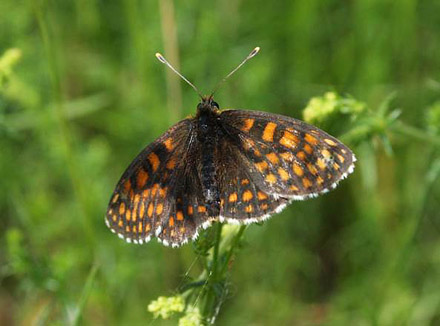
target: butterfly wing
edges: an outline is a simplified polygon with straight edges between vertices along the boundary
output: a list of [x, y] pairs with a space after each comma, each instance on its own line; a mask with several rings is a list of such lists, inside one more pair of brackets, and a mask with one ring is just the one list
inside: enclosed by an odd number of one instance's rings
[[197, 174], [193, 165], [195, 145], [194, 139], [195, 135], [191, 119], [185, 119], [174, 126], [147, 147], [137, 156], [124, 173], [118, 183], [110, 200], [106, 216], [106, 223], [110, 229], [128, 242], [140, 243], [148, 242], [154, 235], [166, 245], [170, 244], [176, 246], [182, 244], [196, 236], [197, 227], [206, 217], [206, 209], [201, 206], [200, 194], [194, 192], [199, 191]]
[[[285, 116], [256, 111], [238, 110], [224, 110], [220, 116], [221, 124], [227, 135], [226, 139], [236, 150], [235, 156], [244, 168], [246, 166], [246, 172], [234, 172], [242, 176], [232, 175], [230, 178], [249, 179], [249, 189], [241, 188], [241, 198], [237, 188], [231, 192], [228, 184], [234, 181], [225, 177], [222, 183], [222, 191], [224, 204], [222, 214], [224, 219], [235, 219], [246, 222], [246, 218], [250, 221], [259, 220], [271, 214], [274, 209], [278, 211], [285, 206], [285, 201], [293, 199], [300, 200], [316, 196], [333, 188], [354, 169], [355, 157], [349, 148], [333, 137], [321, 130], [298, 120]], [[235, 192], [242, 203], [247, 198], [251, 197], [249, 204], [240, 208], [235, 203], [235, 209], [239, 214], [235, 213], [226, 205], [233, 204], [228, 197], [235, 198]], [[276, 202], [275, 207], [267, 206], [268, 210], [263, 210], [267, 204]]]
[[289, 200], [269, 192], [261, 187], [258, 176], [256, 177], [252, 171], [249, 160], [244, 153], [239, 137], [232, 138], [227, 136], [220, 141], [219, 148], [220, 153], [217, 174], [219, 179], [220, 197], [220, 221], [226, 221], [230, 223], [243, 222], [249, 223], [261, 220], [284, 208]]

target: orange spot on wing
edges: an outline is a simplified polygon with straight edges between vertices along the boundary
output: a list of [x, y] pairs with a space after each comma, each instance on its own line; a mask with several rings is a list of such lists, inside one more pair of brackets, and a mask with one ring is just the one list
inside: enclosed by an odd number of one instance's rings
[[129, 221], [131, 220], [131, 211], [129, 210], [127, 210], [125, 216], [126, 216], [126, 220]]
[[249, 179], [243, 179], [241, 182], [242, 185], [246, 185], [249, 184]]
[[294, 157], [292, 153], [288, 152], [284, 152], [280, 154], [281, 158], [286, 161], [293, 161], [293, 159]]
[[178, 221], [182, 221], [184, 218], [183, 212], [179, 210], [178, 212], [177, 210], [176, 216]]
[[265, 161], [260, 161], [262, 162], [255, 163], [256, 168], [261, 172], [264, 172], [268, 167], [268, 163]]
[[335, 170], [339, 170], [340, 166], [339, 164], [335, 163], [333, 163], [333, 167]]
[[312, 186], [312, 182], [307, 178], [303, 178], [302, 181], [304, 187], [307, 188], [311, 187]]
[[243, 121], [244, 123], [241, 129], [241, 130], [245, 132], [249, 132], [249, 131], [252, 127], [254, 123], [254, 119], [246, 119]]
[[123, 221], [121, 220], [119, 220], [118, 225], [121, 229], [123, 226]]
[[235, 192], [229, 195], [229, 202], [236, 202], [238, 198], [237, 193]]
[[294, 185], [292, 185], [288, 188], [291, 188], [289, 189], [293, 191], [297, 191], [300, 189]]
[[321, 151], [321, 155], [325, 158], [327, 158], [327, 159], [331, 157], [331, 156], [330, 152], [326, 149], [325, 149]]
[[266, 211], [268, 208], [268, 204], [265, 203], [260, 205], [261, 210]]
[[258, 200], [262, 201], [260, 200], [264, 200], [268, 198], [268, 196], [264, 193], [260, 191], [259, 190], [257, 194]]
[[119, 213], [120, 215], [124, 215], [126, 207], [124, 202], [122, 202], [119, 207]]
[[300, 141], [299, 140], [297, 136], [287, 131], [285, 131], [282, 138], [279, 140], [280, 144], [288, 148], [290, 148], [292, 149], [296, 147]]
[[296, 155], [300, 160], [304, 161], [306, 157], [305, 153], [302, 151], [300, 151], [296, 153]]
[[163, 210], [163, 205], [162, 203], [158, 203], [156, 209], [156, 214], [158, 215], [162, 214]]
[[315, 166], [313, 164], [309, 163], [307, 165], [308, 170], [314, 175], [316, 175], [318, 171], [317, 170]]
[[133, 221], [136, 221], [137, 219], [137, 211], [139, 207], [139, 201], [141, 196], [138, 194], [137, 193], [135, 197], [134, 195], [133, 204], [133, 214], [132, 212]]
[[251, 205], [249, 205], [245, 207], [245, 212], [250, 213], [254, 212], [253, 211], [253, 206]]
[[278, 168], [278, 173], [280, 176], [280, 177], [283, 181], [287, 181], [290, 177], [288, 172], [284, 169], [282, 168]]
[[144, 215], [145, 211], [145, 206], [144, 202], [141, 202], [140, 205], [139, 216], [140, 218], [144, 218], [145, 214]]
[[173, 170], [175, 167], [176, 163], [174, 158], [170, 158], [172, 159], [169, 159], [166, 165], [166, 168], [170, 170]]
[[148, 222], [145, 226], [145, 231], [146, 233], [150, 231], [151, 229], [151, 224], [149, 223]]
[[128, 194], [131, 189], [131, 181], [128, 179], [124, 184], [123, 188], [123, 192], [124, 194]]
[[263, 132], [262, 139], [268, 142], [272, 142], [273, 140], [274, 133], [277, 126], [275, 123], [271, 122], [270, 122], [266, 124], [266, 125]]
[[309, 144], [305, 144], [303, 148], [306, 153], [311, 154], [313, 153], [313, 149]]
[[323, 184], [324, 181], [322, 177], [320, 176], [318, 176], [316, 181], [318, 181], [316, 182], [320, 185]]
[[328, 145], [332, 146], [336, 146], [337, 144], [336, 142], [332, 140], [327, 138], [328, 139], [324, 139], [324, 140]]
[[135, 204], [132, 212], [132, 218], [134, 222], [137, 220], [137, 216], [138, 204]]
[[343, 156], [339, 154], [336, 155], [338, 159], [341, 163], [344, 163], [345, 160]]
[[242, 142], [243, 147], [247, 150], [253, 149], [255, 145], [255, 142], [253, 140], [249, 139], [244, 139]]
[[303, 176], [304, 172], [302, 167], [298, 164], [297, 163], [293, 163], [293, 170], [296, 175], [300, 177]]
[[194, 213], [193, 208], [192, 206], [188, 206], [188, 215], [193, 215], [193, 211]]
[[160, 162], [160, 161], [159, 157], [153, 152], [149, 154], [148, 159], [150, 162], [151, 163], [153, 172], [154, 172], [158, 169]]
[[316, 164], [321, 170], [325, 170], [326, 169], [326, 165], [324, 161], [320, 158], [318, 158], [316, 162]]
[[112, 200], [113, 205], [115, 202], [116, 204], [116, 202], [119, 198], [119, 194], [115, 194]]
[[174, 218], [171, 216], [170, 215], [169, 222], [169, 226], [172, 227], [174, 226]]
[[173, 140], [171, 137], [165, 140], [163, 144], [164, 144], [168, 152], [172, 151], [174, 149]]
[[267, 159], [273, 164], [278, 164], [279, 160], [278, 156], [275, 153], [271, 152], [273, 153], [266, 154]]
[[245, 192], [244, 190], [242, 197], [243, 201], [250, 201], [253, 197], [253, 195], [251, 191], [250, 190], [246, 190]]
[[201, 213], [205, 213], [206, 211], [206, 207], [204, 206], [198, 206], [198, 212]]
[[313, 146], [318, 144], [318, 141], [316, 137], [315, 139], [315, 137], [311, 135], [306, 133], [305, 135], [305, 139], [309, 144], [313, 145]]
[[137, 181], [137, 187], [139, 188], [143, 188], [145, 185], [148, 179], [148, 173], [141, 168], [138, 173], [136, 183]]
[[275, 175], [273, 174], [268, 174], [265, 179], [265, 181], [271, 184], [273, 184], [277, 182], [277, 179]]
[[152, 197], [155, 197], [157, 192], [158, 192], [159, 188], [159, 184], [157, 183], [155, 184], [154, 184], [151, 190], [151, 193]]
[[154, 206], [152, 202], [151, 203], [150, 202], [148, 206], [147, 213], [148, 217], [150, 217], [151, 218], [153, 214], [154, 208]]
[[127, 225], [125, 230], [128, 234], [130, 232], [130, 228], [129, 225]]
[[159, 196], [163, 198], [165, 197], [167, 190], [166, 186], [165, 188], [160, 188], [159, 191]]

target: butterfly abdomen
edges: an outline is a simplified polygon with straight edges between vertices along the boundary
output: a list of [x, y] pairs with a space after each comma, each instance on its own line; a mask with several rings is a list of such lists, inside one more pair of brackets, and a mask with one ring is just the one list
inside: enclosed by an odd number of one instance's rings
[[199, 113], [197, 120], [197, 136], [201, 150], [200, 152], [201, 158], [200, 175], [200, 179], [202, 187], [202, 192], [205, 200], [205, 204], [208, 209], [210, 216], [218, 215], [220, 207], [220, 195], [217, 180], [215, 157], [217, 146], [217, 130], [218, 128], [215, 113], [209, 110]]

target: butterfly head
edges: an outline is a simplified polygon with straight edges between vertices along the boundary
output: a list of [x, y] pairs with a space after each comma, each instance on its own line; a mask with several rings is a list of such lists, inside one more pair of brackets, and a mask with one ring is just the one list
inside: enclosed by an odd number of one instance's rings
[[214, 101], [212, 96], [204, 96], [201, 101], [198, 105], [197, 108], [197, 112], [200, 113], [208, 111], [218, 111], [219, 109], [219, 105], [218, 103]]

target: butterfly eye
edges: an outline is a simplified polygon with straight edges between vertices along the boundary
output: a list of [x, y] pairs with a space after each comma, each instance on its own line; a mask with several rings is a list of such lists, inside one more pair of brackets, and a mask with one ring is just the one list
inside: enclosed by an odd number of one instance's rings
[[219, 104], [217, 102], [213, 101], [212, 101], [211, 105], [216, 108], [219, 109]]

